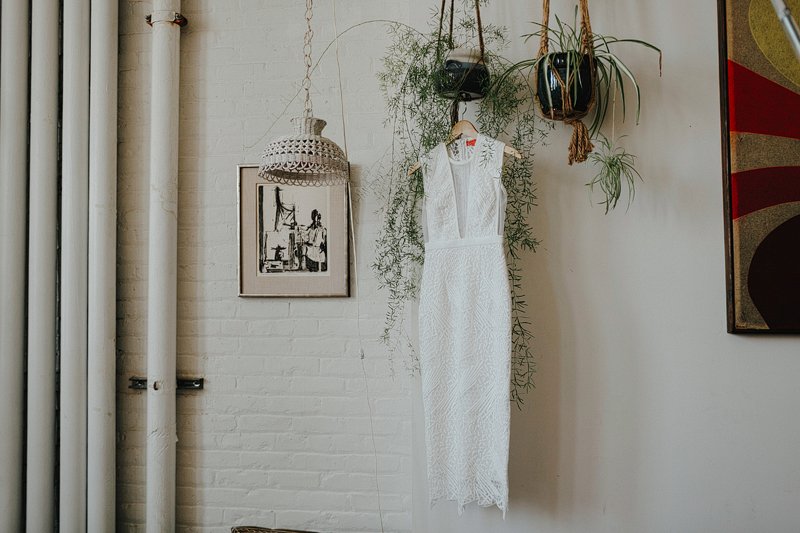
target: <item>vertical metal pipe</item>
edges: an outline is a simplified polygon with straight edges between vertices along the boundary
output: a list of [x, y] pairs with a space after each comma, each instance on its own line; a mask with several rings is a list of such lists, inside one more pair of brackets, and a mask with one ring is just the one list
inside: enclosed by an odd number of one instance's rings
[[147, 406], [147, 484], [146, 493], [147, 515], [146, 532], [159, 533], [175, 531], [176, 422], [176, 395], [177, 251], [179, 53], [180, 41], [179, 27], [174, 21], [175, 15], [181, 8], [178, 0], [154, 0], [151, 18], [153, 35], [152, 48], [152, 66], [150, 172], [147, 349], [148, 393]]
[[28, 296], [28, 353], [26, 497], [26, 530], [31, 533], [54, 530], [55, 483], [56, 325], [57, 214], [58, 140], [59, 4], [58, 0], [33, 0], [32, 7], [31, 48], [30, 178]]
[[23, 490], [22, 468], [23, 460], [24, 404], [25, 287], [27, 156], [29, 22], [29, 3], [25, 1], [3, 1], [0, 26], [0, 419], [2, 426], [0, 433], [0, 531], [21, 531], [23, 520], [22, 498]]
[[61, 313], [60, 420], [60, 505], [59, 523], [61, 532], [83, 533], [86, 529], [86, 479], [87, 335], [88, 172], [89, 34], [89, 0], [64, 0], [63, 18], [62, 218], [61, 233]]
[[89, 275], [90, 283], [88, 293], [88, 369], [87, 472], [87, 532], [92, 533], [103, 533], [115, 530], [115, 408], [116, 268], [117, 85], [118, 1], [93, 0], [91, 10], [92, 15], [91, 34], [89, 133]]

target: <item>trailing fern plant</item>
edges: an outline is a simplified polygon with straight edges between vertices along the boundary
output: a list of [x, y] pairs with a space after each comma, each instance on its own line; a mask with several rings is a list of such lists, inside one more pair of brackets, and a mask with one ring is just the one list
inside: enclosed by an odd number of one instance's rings
[[[436, 26], [424, 33], [399, 22], [388, 25], [392, 41], [387, 51], [378, 79], [388, 107], [387, 125], [394, 132], [394, 141], [387, 159], [372, 176], [370, 186], [380, 197], [383, 222], [376, 245], [376, 259], [372, 267], [381, 285], [389, 294], [383, 339], [392, 354], [405, 354], [408, 368], [418, 369], [418, 358], [404, 323], [406, 304], [417, 296], [424, 257], [424, 245], [420, 220], [423, 191], [422, 173], [418, 171], [409, 176], [406, 171], [426, 152], [445, 140], [449, 134], [451, 102], [436, 95], [436, 74], [442, 57], [437, 57], [437, 49], [448, 47], [438, 38]], [[521, 261], [526, 252], [534, 251], [537, 243], [528, 219], [536, 200], [532, 166], [534, 148], [543, 142], [547, 132], [535, 118], [531, 87], [524, 75], [505, 75], [500, 83], [494, 84], [492, 93], [480, 102], [475, 112], [478, 129], [486, 135], [506, 140], [522, 154], [522, 159], [506, 161], [501, 178], [508, 194], [505, 231], [512, 306], [512, 364], [511, 399], [521, 406], [525, 393], [533, 387], [536, 367], [532, 346], [533, 333], [527, 315], [527, 301], [523, 293]], [[485, 61], [491, 72], [502, 72], [511, 65], [497, 53], [508, 45], [505, 30], [489, 24], [483, 30], [486, 44]], [[454, 32], [455, 39], [462, 44], [476, 42], [475, 22], [466, 18], [457, 22]]]

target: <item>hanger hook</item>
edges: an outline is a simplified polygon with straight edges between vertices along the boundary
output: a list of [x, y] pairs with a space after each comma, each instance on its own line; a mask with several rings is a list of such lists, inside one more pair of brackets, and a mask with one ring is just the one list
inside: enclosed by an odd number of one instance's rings
[[455, 125], [460, 119], [460, 113], [459, 106], [461, 102], [460, 97], [457, 96], [453, 101], [451, 108], [451, 127]]

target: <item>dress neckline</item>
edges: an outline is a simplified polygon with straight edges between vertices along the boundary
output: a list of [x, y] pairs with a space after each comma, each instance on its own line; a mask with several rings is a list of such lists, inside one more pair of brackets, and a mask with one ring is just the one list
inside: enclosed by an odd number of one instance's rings
[[[471, 163], [474, 159], [479, 150], [479, 146], [481, 135], [479, 134], [474, 137], [475, 143], [472, 153], [466, 158], [462, 160], [457, 160], [452, 158], [449, 152], [445, 143], [442, 143], [446, 159], [449, 164], [456, 165], [465, 165]], [[467, 139], [465, 139], [465, 152], [466, 150], [466, 143]]]
[[[458, 204], [456, 180], [453, 166], [462, 166], [469, 165], [476, 157], [481, 147], [482, 141], [482, 135], [478, 134], [475, 138], [475, 144], [472, 152], [469, 157], [462, 160], [455, 160], [451, 157], [446, 144], [442, 142], [441, 146], [444, 153], [444, 164], [446, 176], [452, 192], [452, 201], [453, 217], [455, 218], [456, 230], [458, 240], [464, 240], [467, 235], [467, 228], [466, 226], [469, 214], [469, 190], [467, 187], [463, 213]], [[463, 229], [459, 222], [463, 215]], [[469, 187], [468, 181], [464, 186]]]

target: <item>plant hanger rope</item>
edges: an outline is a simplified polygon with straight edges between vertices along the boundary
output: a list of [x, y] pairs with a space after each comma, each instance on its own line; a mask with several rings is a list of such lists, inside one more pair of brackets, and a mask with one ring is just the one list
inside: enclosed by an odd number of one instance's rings
[[463, 29], [477, 30], [479, 49], [463, 44], [457, 45], [454, 39], [455, 0], [450, 0], [449, 25], [449, 31], [445, 37], [444, 32], [445, 16], [447, 12], [447, 0], [442, 0], [439, 12], [439, 23], [436, 41], [436, 60], [438, 64], [434, 71], [436, 78], [436, 91], [439, 96], [456, 101], [470, 102], [484, 97], [490, 84], [490, 74], [485, 62], [484, 38], [480, 10], [480, 0], [475, 0], [475, 22], [464, 20], [457, 25]]
[[[588, 0], [579, 0], [579, 7], [581, 18], [582, 37], [581, 42], [581, 53], [588, 55], [593, 56], [592, 35], [593, 37], [591, 26], [588, 7]], [[549, 24], [550, 0], [543, 0], [542, 33], [540, 39], [539, 56], [543, 56], [549, 52]]]
[[[476, 24], [479, 42], [480, 61], [484, 61], [485, 49], [479, 3], [481, 0], [475, 0], [476, 18]], [[453, 39], [454, 21], [454, 0], [451, 0], [450, 5], [449, 28], [449, 32], [447, 41], [449, 50], [455, 48]], [[437, 52], [440, 51], [442, 33], [446, 4], [446, 0], [442, 0], [440, 11], [438, 36], [437, 47]], [[439, 52], [437, 56], [441, 55]]]
[[[557, 110], [551, 107], [548, 117], [552, 120], [560, 120], [574, 128], [569, 147], [568, 161], [571, 166], [575, 162], [584, 162], [593, 149], [589, 132], [582, 120], [593, 108], [595, 104], [595, 94], [594, 90], [596, 79], [593, 39], [588, 6], [588, 0], [579, 0], [580, 22], [581, 31], [580, 54], [588, 58], [591, 76], [592, 93], [586, 111], [576, 111], [573, 106], [570, 88], [571, 80], [564, 80], [555, 68], [550, 68], [560, 87], [562, 109]], [[538, 55], [541, 59], [549, 53], [549, 26], [550, 0], [543, 0], [542, 32], [540, 40]], [[576, 65], [574, 70], [578, 70]]]

